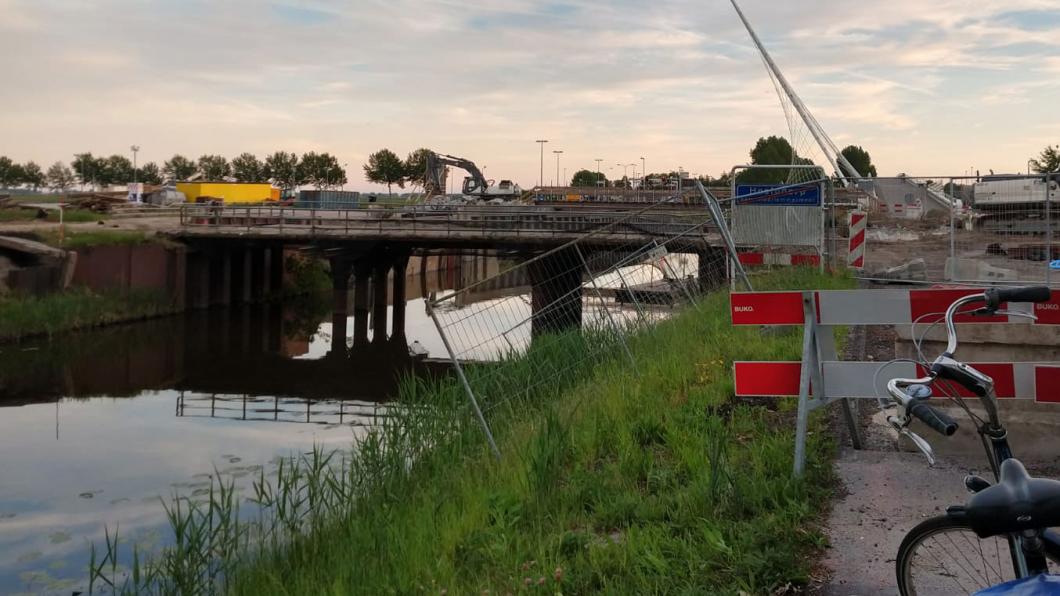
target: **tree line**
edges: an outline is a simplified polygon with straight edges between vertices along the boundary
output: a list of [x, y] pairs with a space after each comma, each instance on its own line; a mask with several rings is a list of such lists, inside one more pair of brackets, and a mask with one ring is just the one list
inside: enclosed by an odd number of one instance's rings
[[388, 188], [388, 193], [392, 193], [392, 186], [396, 184], [399, 188], [403, 188], [407, 185], [423, 188], [427, 181], [427, 159], [431, 151], [426, 148], [421, 148], [408, 154], [403, 161], [397, 154], [389, 149], [383, 148], [369, 155], [368, 162], [363, 165], [366, 180], [373, 183], [386, 184]]
[[161, 167], [152, 161], [134, 167], [133, 162], [123, 155], [94, 156], [89, 152], [75, 154], [75, 159], [68, 165], [57, 161], [45, 171], [32, 160], [20, 165], [6, 156], [0, 156], [0, 188], [27, 188], [37, 191], [44, 186], [58, 192], [65, 192], [77, 184], [104, 187], [140, 182], [151, 184], [197, 180], [217, 182], [273, 183], [285, 190], [307, 185], [322, 189], [341, 187], [348, 182], [345, 169], [334, 156], [328, 153], [308, 152], [300, 156], [294, 152], [276, 151], [262, 160], [250, 153], [242, 153], [230, 161], [221, 155], [202, 155], [196, 160], [177, 154], [165, 161]]

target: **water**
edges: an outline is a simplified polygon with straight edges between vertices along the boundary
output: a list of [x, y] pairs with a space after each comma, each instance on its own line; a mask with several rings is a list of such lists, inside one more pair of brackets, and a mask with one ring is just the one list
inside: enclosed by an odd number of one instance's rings
[[[354, 321], [348, 317], [345, 338], [333, 338], [329, 296], [297, 306], [258, 306], [210, 310], [26, 343], [0, 345], [0, 593], [65, 593], [84, 588], [90, 542], [102, 546], [105, 528], [118, 529], [126, 544], [134, 543], [149, 552], [165, 545], [170, 535], [161, 501], [176, 494], [202, 498], [215, 473], [246, 491], [262, 471], [270, 472], [280, 458], [313, 450], [348, 448], [387, 412], [387, 400], [396, 395], [399, 374], [448, 375], [445, 347], [432, 320], [426, 315], [424, 294], [448, 289], [444, 279], [409, 278], [404, 339], [377, 346], [352, 346]], [[531, 314], [525, 279], [491, 285], [448, 308], [488, 308], [492, 301], [510, 300], [515, 306], [502, 326], [515, 326]], [[508, 333], [505, 341], [524, 348], [529, 342], [529, 324]], [[412, 358], [407, 345], [416, 341], [428, 356]], [[599, 319], [600, 313], [589, 307], [585, 320]]]
[[[405, 344], [350, 349], [347, 357], [334, 358], [329, 308], [261, 306], [204, 311], [27, 343], [0, 345], [0, 593], [65, 593], [84, 588], [90, 541], [102, 545], [105, 527], [150, 551], [164, 545], [169, 533], [160, 499], [175, 495], [200, 496], [208, 487], [213, 473], [234, 481], [246, 491], [264, 468], [268, 473], [280, 458], [321, 448], [351, 448], [356, 437], [386, 414], [386, 401], [396, 394], [398, 374], [407, 370], [423, 375], [446, 374], [444, 346], [425, 311], [423, 298], [412, 298], [407, 305], [406, 341], [418, 341], [429, 353], [426, 359], [411, 359]], [[352, 316], [346, 327], [352, 333]]]

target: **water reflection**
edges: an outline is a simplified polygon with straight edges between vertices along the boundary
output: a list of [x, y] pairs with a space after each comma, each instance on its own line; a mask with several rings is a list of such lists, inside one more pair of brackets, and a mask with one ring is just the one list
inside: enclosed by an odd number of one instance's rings
[[[0, 593], [65, 593], [84, 588], [89, 542], [102, 543], [105, 526], [149, 551], [163, 546], [169, 535], [160, 499], [176, 493], [202, 499], [214, 475], [232, 481], [245, 493], [262, 469], [269, 471], [278, 458], [313, 450], [346, 448], [385, 416], [400, 374], [446, 375], [443, 345], [425, 312], [423, 292], [445, 291], [455, 281], [441, 276], [429, 280], [409, 279], [405, 337], [352, 348], [335, 356], [329, 295], [321, 301], [212, 310], [19, 344], [0, 345]], [[410, 353], [408, 343], [420, 345], [417, 356]]]
[[[400, 375], [447, 375], [444, 345], [425, 309], [425, 294], [444, 292], [496, 273], [499, 264], [493, 259], [469, 269], [407, 281], [405, 334], [354, 347], [350, 316], [345, 337], [334, 337], [329, 295], [322, 301], [211, 310], [14, 345], [0, 345], [0, 593], [66, 593], [83, 587], [89, 542], [102, 543], [105, 527], [119, 528], [123, 537], [149, 551], [163, 546], [169, 534], [159, 499], [177, 493], [200, 499], [215, 475], [231, 481], [247, 493], [251, 480], [282, 457], [319, 447], [346, 448], [387, 414], [387, 401], [395, 395]], [[526, 278], [513, 274], [495, 277], [445, 307], [451, 309], [503, 309], [503, 345], [484, 344], [475, 358], [488, 359], [508, 350], [525, 348], [531, 339], [529, 287]], [[600, 322], [600, 312], [590, 301], [585, 310], [586, 325]], [[600, 278], [601, 292], [619, 282]]]

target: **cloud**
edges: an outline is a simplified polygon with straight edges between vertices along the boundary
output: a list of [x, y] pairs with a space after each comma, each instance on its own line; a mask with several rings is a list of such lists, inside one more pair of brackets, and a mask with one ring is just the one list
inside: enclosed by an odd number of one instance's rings
[[[145, 147], [141, 156], [159, 161], [174, 153], [265, 151], [296, 145], [337, 152], [345, 162], [387, 145], [401, 153], [426, 145], [483, 161], [526, 185], [537, 180], [534, 138], [545, 136], [564, 146], [571, 168], [595, 166], [591, 159], [612, 153], [615, 163], [648, 153], [659, 167], [718, 172], [743, 159], [758, 135], [786, 132], [786, 120], [757, 54], [728, 2], [666, 0], [651, 4], [592, 0], [581, 2], [394, 0], [283, 2], [179, 2], [0, 0], [0, 68], [6, 75], [0, 94], [0, 154], [47, 163], [79, 151], [112, 152], [135, 142]], [[841, 3], [812, 0], [796, 3], [744, 0], [741, 6], [789, 80], [834, 138], [876, 140], [868, 149], [888, 169], [940, 171], [984, 159], [1003, 171], [1008, 156], [991, 149], [999, 139], [942, 153], [912, 157], [901, 137], [914, 132], [927, 139], [951, 137], [988, 118], [1006, 118], [1006, 127], [991, 134], [1027, 137], [1046, 112], [1056, 89], [1024, 80], [1060, 73], [1055, 2], [1047, 0], [960, 0]], [[1022, 107], [1017, 114], [1000, 112], [1015, 101]]]

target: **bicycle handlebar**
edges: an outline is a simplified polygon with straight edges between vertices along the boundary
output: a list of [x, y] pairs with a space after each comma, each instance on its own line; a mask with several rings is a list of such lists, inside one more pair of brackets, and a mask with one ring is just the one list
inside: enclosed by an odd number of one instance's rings
[[951, 436], [958, 430], [958, 424], [948, 415], [941, 411], [934, 408], [926, 403], [918, 402], [911, 406], [908, 413], [922, 421], [935, 431], [946, 436]]
[[1006, 288], [991, 288], [986, 290], [984, 294], [988, 308], [996, 309], [1004, 302], [1024, 302], [1039, 303], [1048, 301], [1051, 297], [1051, 288], [1043, 286], [1030, 286], [1026, 287]]
[[1041, 286], [1030, 287], [990, 288], [982, 293], [963, 296], [949, 305], [944, 316], [947, 333], [947, 347], [944, 353], [937, 357], [928, 370], [928, 376], [916, 379], [891, 379], [887, 384], [888, 393], [894, 402], [900, 406], [901, 431], [908, 432], [902, 425], [908, 425], [908, 416], [916, 417], [933, 429], [947, 436], [952, 435], [957, 429], [957, 423], [947, 415], [922, 402], [922, 398], [909, 395], [906, 390], [913, 385], [930, 385], [938, 378], [954, 380], [973, 391], [980, 399], [987, 411], [991, 426], [996, 429], [1000, 428], [993, 388], [993, 382], [989, 377], [953, 358], [958, 346], [954, 317], [964, 305], [985, 301], [985, 311], [990, 314], [995, 313], [1003, 302], [1045, 302], [1051, 298], [1051, 289]]

